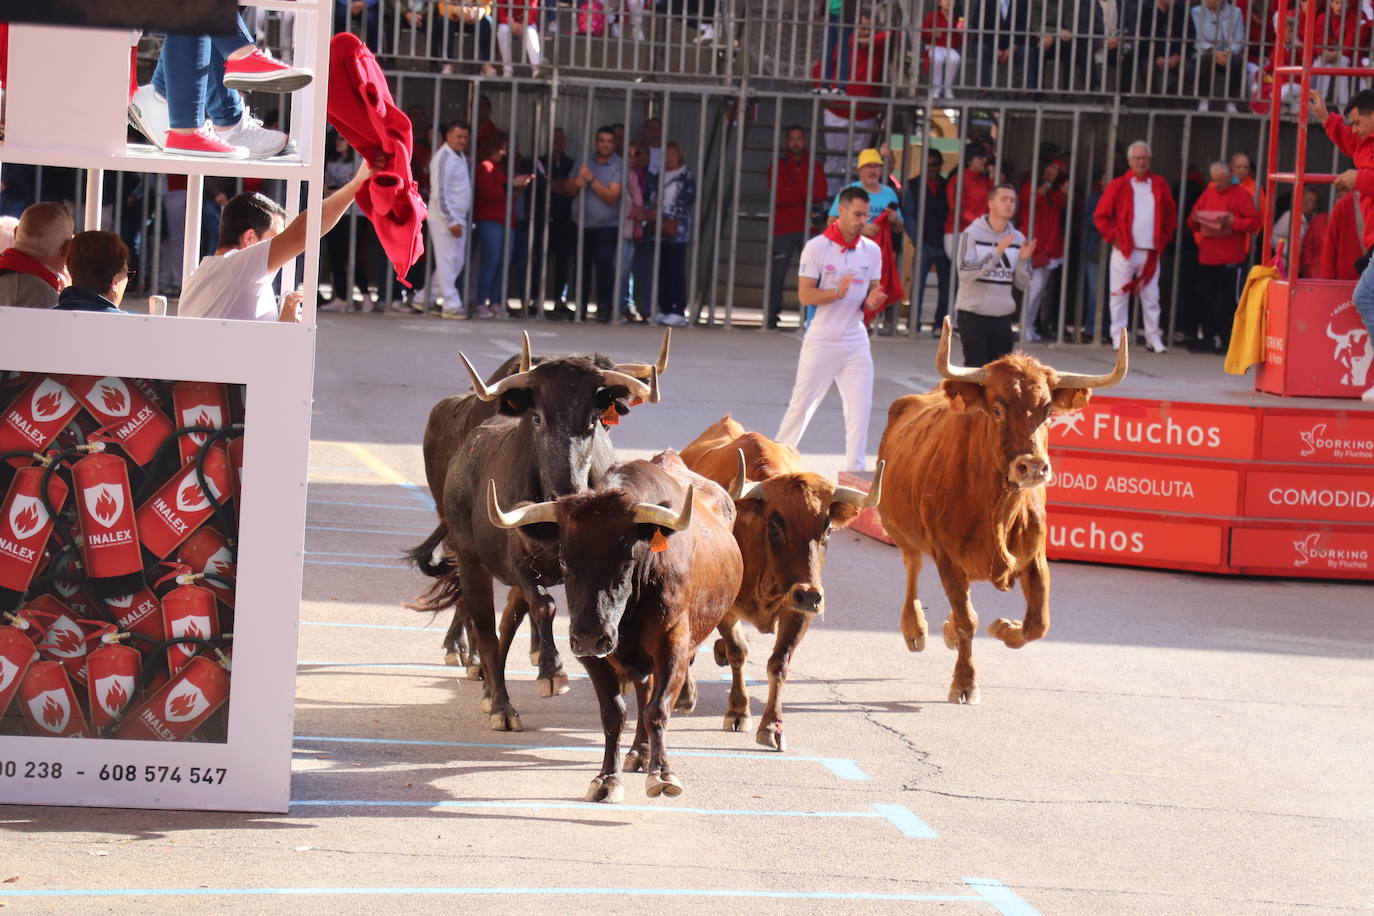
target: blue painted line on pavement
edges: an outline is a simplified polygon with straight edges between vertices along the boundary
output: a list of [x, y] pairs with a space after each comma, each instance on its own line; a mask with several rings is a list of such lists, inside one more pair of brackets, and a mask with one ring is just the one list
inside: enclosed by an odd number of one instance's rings
[[[308, 661], [298, 659], [298, 666], [368, 668], [441, 671], [456, 668], [445, 664], [389, 663], [372, 663], [337, 661]], [[506, 667], [506, 675], [538, 675], [537, 670], [512, 668]], [[566, 671], [567, 677], [574, 679], [584, 679], [588, 677], [584, 672]], [[732, 681], [732, 673], [727, 669], [719, 675], [718, 679], [722, 681]], [[752, 684], [757, 687], [757, 682], [752, 682], [746, 677], [744, 681], [746, 687]], [[357, 564], [361, 565], [381, 565], [379, 564]], [[329, 565], [344, 565], [342, 564], [325, 564]], [[355, 625], [361, 627], [370, 625]]]
[[308, 466], [308, 470], [313, 471], [345, 471], [365, 473], [371, 473], [371, 470], [362, 465], [344, 466], [333, 466], [315, 465], [313, 464]]
[[[835, 819], [880, 819], [892, 822], [893, 812], [876, 810], [868, 811], [810, 811], [788, 810], [712, 809], [670, 805], [609, 805], [592, 802], [533, 802], [506, 800], [440, 800], [436, 801], [319, 799], [321, 800], [293, 800], [290, 808], [315, 807], [356, 808], [407, 808], [464, 811], [480, 810], [579, 811], [667, 813], [716, 817], [761, 817]], [[902, 829], [903, 834], [914, 839], [930, 837], [915, 836]], [[920, 821], [914, 814], [907, 811], [910, 819]], [[888, 809], [900, 807], [888, 805]]]
[[170, 897], [181, 896], [204, 897], [273, 896], [489, 896], [506, 897], [539, 896], [740, 898], [794, 900], [823, 900], [893, 902], [982, 902], [982, 897], [950, 894], [913, 894], [866, 892], [732, 889], [567, 887], [365, 887], [199, 888], [150, 888], [5, 890], [5, 897], [61, 898], [66, 897]]
[[371, 563], [352, 561], [334, 561], [313, 559], [308, 557], [303, 561], [307, 565], [317, 565], [362, 568], [376, 568], [400, 570], [406, 568], [403, 563]]
[[394, 535], [412, 537], [427, 537], [433, 531], [393, 530], [387, 530], [371, 528], [365, 528], [343, 527], [306, 524], [306, 530], [342, 532], [378, 535]]
[[909, 809], [901, 805], [893, 804], [875, 803], [874, 807], [907, 837], [917, 839], [938, 839], [938, 834]]
[[[573, 752], [600, 755], [605, 749], [601, 746], [546, 745], [482, 742], [431, 741], [413, 739], [354, 738], [298, 735], [295, 740], [301, 742], [371, 744], [486, 749]], [[716, 751], [693, 751], [673, 748], [673, 756], [705, 758], [764, 760], [779, 762], [798, 762], [819, 763], [831, 770], [832, 774], [843, 780], [864, 781], [870, 779], [852, 759], [800, 756], [789, 754]]]
[[433, 512], [433, 507], [424, 507], [416, 505], [384, 504], [319, 498], [312, 497], [307, 499], [309, 504], [331, 505], [411, 511], [418, 511]]
[[437, 633], [441, 630], [437, 627], [427, 627], [396, 625], [362, 624], [327, 622], [311, 621], [301, 620], [301, 625], [306, 626], [369, 629], [411, 631], [421, 631], [431, 633]]
[[306, 550], [305, 555], [313, 557], [323, 556], [326, 557], [342, 557], [372, 559], [391, 559], [400, 562], [405, 562], [405, 558], [401, 555], [396, 553], [387, 554], [339, 552], [326, 551]]
[[1025, 901], [1010, 888], [1001, 882], [994, 879], [966, 877], [962, 880], [977, 892], [982, 899], [989, 903], [1003, 916], [1040, 916], [1037, 910]]

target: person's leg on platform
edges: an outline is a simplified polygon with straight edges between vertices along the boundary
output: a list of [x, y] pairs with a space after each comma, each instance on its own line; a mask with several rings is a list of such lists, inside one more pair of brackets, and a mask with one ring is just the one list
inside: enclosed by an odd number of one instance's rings
[[845, 424], [846, 468], [850, 470], [862, 471], [866, 469], [866, 455], [868, 428], [872, 404], [874, 372], [870, 348], [866, 342], [846, 355], [836, 377], [836, 385], [840, 393]]
[[838, 373], [844, 350], [825, 344], [808, 344], [804, 342], [799, 357], [794, 387], [783, 419], [775, 439], [780, 443], [797, 447], [818, 407]]
[[[1357, 311], [1365, 327], [1369, 341], [1374, 342], [1374, 261], [1362, 272], [1352, 297]], [[1364, 402], [1374, 404], [1374, 387], [1371, 387], [1361, 395]], [[1367, 344], [1374, 347], [1374, 343]]]

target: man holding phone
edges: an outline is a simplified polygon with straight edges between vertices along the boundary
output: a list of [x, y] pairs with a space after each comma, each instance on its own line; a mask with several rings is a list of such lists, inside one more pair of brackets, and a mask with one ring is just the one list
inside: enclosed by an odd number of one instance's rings
[[816, 311], [803, 339], [793, 392], [776, 440], [797, 447], [810, 421], [833, 382], [839, 389], [845, 417], [846, 469], [865, 470], [867, 436], [873, 384], [873, 364], [863, 316], [881, 311], [887, 301], [881, 282], [882, 263], [878, 245], [863, 234], [872, 204], [864, 188], [852, 185], [842, 190], [837, 199], [838, 218], [820, 235], [807, 242], [800, 259], [798, 294], [800, 302]]

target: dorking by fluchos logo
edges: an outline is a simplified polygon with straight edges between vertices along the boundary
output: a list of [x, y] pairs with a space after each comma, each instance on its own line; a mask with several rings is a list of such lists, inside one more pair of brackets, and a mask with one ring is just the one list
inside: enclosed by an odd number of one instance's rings
[[1321, 543], [1322, 535], [1318, 533], [1310, 533], [1293, 542], [1296, 558], [1293, 563], [1294, 567], [1315, 566], [1322, 566], [1327, 568], [1364, 570], [1369, 568], [1369, 554], [1367, 550], [1356, 548], [1334, 548], [1325, 546]]
[[1328, 434], [1328, 423], [1318, 423], [1308, 429], [1298, 432], [1303, 446], [1300, 457], [1308, 457], [1321, 453], [1333, 458], [1362, 459], [1374, 460], [1374, 438], [1357, 436], [1345, 436], [1334, 434]]

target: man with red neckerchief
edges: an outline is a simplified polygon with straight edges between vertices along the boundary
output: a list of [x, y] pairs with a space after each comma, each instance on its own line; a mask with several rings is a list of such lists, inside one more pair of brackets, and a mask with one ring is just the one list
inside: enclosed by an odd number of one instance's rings
[[73, 219], [63, 206], [57, 203], [41, 202], [24, 209], [16, 229], [14, 246], [0, 254], [0, 306], [51, 308], [57, 304], [59, 292], [70, 283], [65, 275], [66, 252], [73, 235]]
[[838, 387], [843, 405], [846, 431], [846, 469], [865, 469], [868, 420], [872, 402], [873, 364], [863, 317], [881, 311], [887, 300], [882, 288], [882, 259], [878, 245], [861, 233], [869, 218], [869, 194], [859, 185], [843, 189], [838, 198], [838, 219], [805, 246], [800, 259], [798, 297], [802, 305], [817, 308], [803, 339], [794, 388], [776, 440], [796, 447], [832, 383]]
[[1121, 329], [1127, 326], [1129, 298], [1133, 294], [1140, 296], [1147, 347], [1156, 354], [1165, 352], [1159, 321], [1159, 261], [1177, 229], [1177, 209], [1166, 180], [1150, 171], [1152, 157], [1149, 144], [1136, 140], [1127, 150], [1129, 171], [1113, 180], [1104, 191], [1093, 218], [1101, 237], [1113, 246], [1109, 266], [1109, 288], [1111, 316], [1111, 336], [1113, 347], [1119, 347]]

